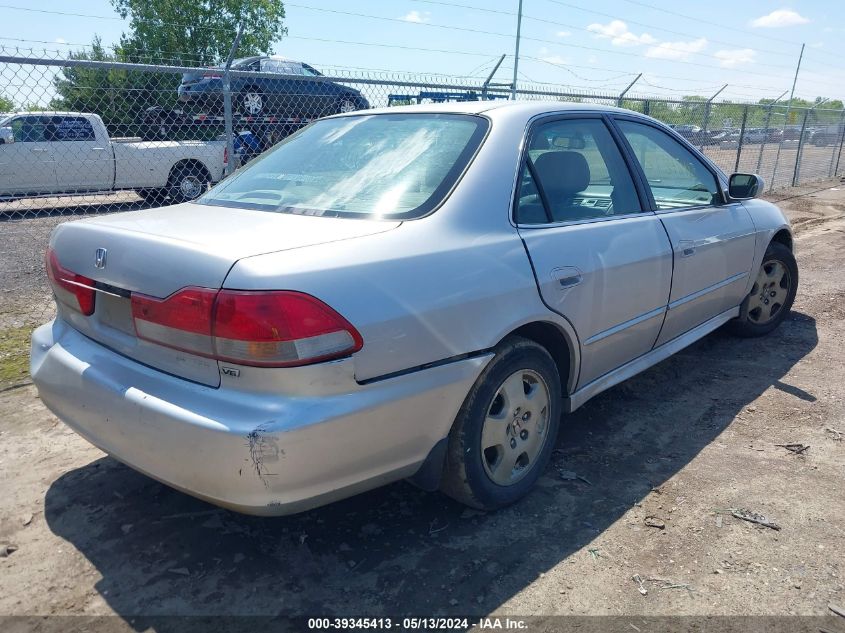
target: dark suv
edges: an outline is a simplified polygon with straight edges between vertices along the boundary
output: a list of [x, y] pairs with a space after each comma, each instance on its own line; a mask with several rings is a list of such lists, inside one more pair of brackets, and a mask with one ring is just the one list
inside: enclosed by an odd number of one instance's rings
[[[277, 117], [296, 121], [307, 120], [341, 112], [346, 112], [368, 108], [369, 104], [359, 91], [347, 86], [324, 79], [319, 71], [304, 63], [275, 56], [256, 56], [234, 60], [231, 70], [261, 73], [254, 76], [232, 76], [231, 83], [233, 110], [245, 117]], [[213, 67], [201, 73], [184, 73], [178, 91], [180, 101], [191, 111], [217, 115], [223, 108], [223, 82], [222, 67]]]

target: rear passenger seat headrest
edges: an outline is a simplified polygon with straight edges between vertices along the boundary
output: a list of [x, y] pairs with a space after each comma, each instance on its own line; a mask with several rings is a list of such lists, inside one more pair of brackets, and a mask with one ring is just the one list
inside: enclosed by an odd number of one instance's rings
[[590, 182], [590, 172], [588, 163], [581, 153], [569, 151], [550, 151], [542, 154], [535, 159], [534, 166], [546, 194], [551, 197], [568, 196], [586, 190]]

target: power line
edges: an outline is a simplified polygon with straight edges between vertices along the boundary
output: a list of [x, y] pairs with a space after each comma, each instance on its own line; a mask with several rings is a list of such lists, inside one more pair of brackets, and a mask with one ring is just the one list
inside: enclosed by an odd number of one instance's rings
[[498, 55], [493, 53], [487, 53], [434, 48], [426, 48], [401, 45], [343, 40], [325, 38], [287, 35], [285, 39], [299, 39], [303, 40], [366, 46], [374, 47], [395, 48], [399, 49], [452, 54], [476, 56], [481, 57], [490, 57], [494, 56], [498, 57]]
[[[700, 37], [700, 34], [696, 35], [634, 20], [568, 3], [558, 0], [546, 0], [552, 3], [612, 19], [619, 20], [654, 30], [687, 37]], [[516, 14], [508, 11], [490, 9], [471, 5], [453, 3], [440, 0], [413, 0], [411, 1], [436, 5], [461, 8], [483, 12], [511, 16]], [[525, 14], [522, 18], [542, 23], [593, 33], [587, 28], [557, 21]], [[788, 56], [793, 54], [780, 51], [776, 51], [756, 48], [757, 52]], [[727, 46], [741, 46], [737, 44], [711, 38], [709, 41]]]
[[[288, 2], [286, 6], [315, 11], [400, 23], [426, 27], [461, 31], [501, 37], [513, 37], [511, 33], [506, 33], [423, 22], [410, 22], [401, 18], [393, 18], [325, 8], [298, 4]], [[566, 43], [564, 42], [532, 37], [524, 36], [521, 39], [559, 46], [599, 52], [606, 54], [622, 55], [628, 57], [633, 56], [651, 58], [647, 55], [630, 52], [609, 50], [600, 48]], [[682, 60], [660, 58], [664, 61], [671, 63], [679, 63], [714, 69], [724, 72], [741, 72], [748, 74], [781, 78], [776, 75], [745, 70], [720, 67]], [[722, 61], [718, 57], [704, 53], [694, 52], [686, 52], [687, 55], [697, 55], [710, 57]], [[788, 70], [786, 67], [769, 64], [760, 64], [779, 69]]]

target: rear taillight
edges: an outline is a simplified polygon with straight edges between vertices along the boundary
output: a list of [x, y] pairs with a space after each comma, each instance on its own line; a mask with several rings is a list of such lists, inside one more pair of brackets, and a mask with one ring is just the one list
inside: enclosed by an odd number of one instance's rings
[[45, 259], [47, 275], [57, 301], [70, 308], [80, 312], [84, 315], [89, 316], [93, 314], [95, 309], [95, 298], [94, 281], [87, 277], [75, 273], [61, 266], [54, 251], [48, 248]]
[[214, 304], [218, 291], [210, 289], [189, 287], [176, 292], [165, 299], [158, 299], [134, 293], [131, 296], [131, 308], [135, 329], [138, 337], [177, 349], [206, 356], [213, 356], [212, 334], [211, 329]]
[[224, 167], [228, 166], [229, 158], [228, 146], [224, 148], [223, 161], [223, 163]]
[[162, 300], [132, 293], [132, 312], [137, 334], [140, 338], [185, 351], [243, 365], [271, 367], [282, 367], [303, 365], [345, 356], [360, 350], [363, 345], [362, 337], [353, 326], [329, 306], [312, 296], [292, 291], [244, 291], [185, 288]]

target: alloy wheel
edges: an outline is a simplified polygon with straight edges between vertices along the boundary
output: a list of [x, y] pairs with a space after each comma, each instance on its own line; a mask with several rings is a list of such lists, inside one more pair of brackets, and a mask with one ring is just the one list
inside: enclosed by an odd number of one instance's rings
[[260, 115], [263, 109], [263, 100], [261, 95], [255, 92], [248, 92], [243, 97], [243, 106], [246, 113], [250, 115]]
[[186, 200], [193, 200], [201, 195], [203, 188], [203, 184], [197, 176], [191, 175], [187, 175], [179, 182], [179, 190], [182, 198]]
[[769, 323], [779, 314], [789, 294], [791, 281], [788, 269], [779, 260], [769, 260], [763, 264], [749, 296], [748, 311], [748, 320], [756, 324], [761, 325]]
[[346, 113], [353, 112], [357, 110], [356, 104], [352, 101], [348, 99], [341, 100], [339, 107], [339, 113]]
[[512, 485], [522, 479], [533, 467], [544, 447], [548, 437], [550, 392], [543, 378], [536, 371], [525, 369], [513, 373], [500, 385], [489, 407], [482, 427], [481, 440], [482, 461], [485, 472], [494, 483], [503, 486]]

